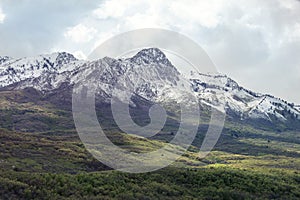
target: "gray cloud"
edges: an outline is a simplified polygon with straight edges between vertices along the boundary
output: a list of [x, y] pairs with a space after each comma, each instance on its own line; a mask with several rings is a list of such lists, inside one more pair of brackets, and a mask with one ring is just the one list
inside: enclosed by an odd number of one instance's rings
[[45, 0], [41, 1], [27, 0], [22, 1], [12, 0], [2, 0], [0, 3], [0, 7], [1, 7], [6, 16], [4, 22], [0, 26], [0, 43], [2, 48], [0, 48], [0, 55], [4, 54], [17, 57], [20, 56], [25, 56], [49, 52], [51, 49], [63, 35], [62, 36], [63, 31], [66, 27], [75, 25], [93, 9], [100, 3], [95, 1], [66, 0], [62, 1]]

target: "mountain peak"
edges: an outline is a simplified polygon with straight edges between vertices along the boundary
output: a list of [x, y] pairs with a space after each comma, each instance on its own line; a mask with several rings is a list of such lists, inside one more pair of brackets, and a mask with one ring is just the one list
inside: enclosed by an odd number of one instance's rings
[[71, 54], [64, 52], [57, 52], [55, 53], [47, 54], [43, 54], [36, 56], [19, 58], [15, 59], [11, 59], [8, 57], [0, 57], [0, 87], [2, 87], [28, 79], [36, 78], [48, 73], [61, 73], [72, 70], [81, 64], [82, 62], [77, 59]]
[[13, 58], [6, 56], [0, 56], [0, 64], [1, 64]]
[[146, 54], [153, 57], [161, 56], [162, 57], [166, 57], [164, 53], [158, 48], [145, 48], [147, 49], [143, 49], [137, 53], [137, 55]]
[[168, 60], [166, 56], [160, 49], [156, 48], [148, 48], [140, 51], [134, 56], [130, 59], [132, 61], [138, 64], [142, 64], [143, 63], [148, 64], [152, 63], [157, 64], [161, 64], [168, 65], [172, 66], [171, 62]]
[[57, 54], [56, 61], [58, 65], [61, 65], [69, 63], [73, 61], [77, 61], [78, 59], [74, 57], [75, 56], [71, 54], [66, 52], [58, 52]]
[[73, 54], [66, 52], [57, 52], [56, 55], [57, 53], [57, 57], [67, 57], [71, 58], [75, 60], [77, 60], [77, 59]]

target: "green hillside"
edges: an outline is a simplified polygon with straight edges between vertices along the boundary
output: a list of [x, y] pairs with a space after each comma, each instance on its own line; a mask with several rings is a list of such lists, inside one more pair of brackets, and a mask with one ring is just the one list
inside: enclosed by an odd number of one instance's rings
[[[170, 166], [155, 172], [140, 174], [131, 174], [114, 171], [92, 157], [83, 146], [75, 130], [69, 104], [58, 104], [57, 100], [31, 90], [27, 89], [20, 91], [0, 91], [0, 199], [300, 199], [300, 135], [298, 131], [263, 130], [227, 119], [223, 132], [214, 150], [205, 159], [199, 159], [197, 154], [203, 138], [202, 134], [207, 128], [207, 123], [204, 119], [199, 129], [199, 133], [189, 151]], [[176, 116], [169, 116], [169, 123], [160, 134], [152, 139], [144, 139], [121, 133], [110, 120], [107, 110], [103, 117], [99, 112], [100, 121], [103, 126], [108, 137], [116, 144], [123, 148], [136, 152], [149, 152], [164, 146], [172, 137], [176, 128]]]

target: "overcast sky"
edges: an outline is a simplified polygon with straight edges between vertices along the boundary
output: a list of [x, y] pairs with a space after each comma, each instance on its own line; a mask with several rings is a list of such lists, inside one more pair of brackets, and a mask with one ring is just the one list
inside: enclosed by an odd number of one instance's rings
[[106, 1], [66, 0], [59, 1], [53, 0], [0, 0], [0, 55], [8, 55], [14, 57], [29, 56], [57, 51], [66, 51], [72, 53], [77, 57], [84, 58], [91, 53], [94, 48], [113, 35], [138, 28], [162, 28], [177, 31], [189, 37], [201, 45], [211, 58], [221, 73], [227, 74], [243, 86], [258, 92], [268, 93], [293, 102], [300, 104], [300, 1], [294, 0], [213, 0], [207, 1], [193, 0], [167, 0], [163, 1], [155, 0], [110, 0]]

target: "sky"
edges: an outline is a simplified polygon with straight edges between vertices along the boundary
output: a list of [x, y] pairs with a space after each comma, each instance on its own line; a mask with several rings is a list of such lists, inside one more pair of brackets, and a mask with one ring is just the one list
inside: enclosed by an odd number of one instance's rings
[[166, 0], [162, 1], [156, 0], [109, 0], [105, 1], [67, 0], [60, 1], [50, 0], [0, 0], [0, 55], [7, 55], [13, 57], [23, 57], [59, 51], [70, 52], [79, 58], [84, 59], [101, 43], [119, 33], [140, 28], [161, 28], [176, 31], [187, 36], [199, 44], [207, 53], [216, 66], [219, 72], [226, 74], [238, 82], [242, 86], [257, 92], [267, 93], [295, 103], [300, 104], [300, 0], [212, 0], [208, 1], [194, 0]]

